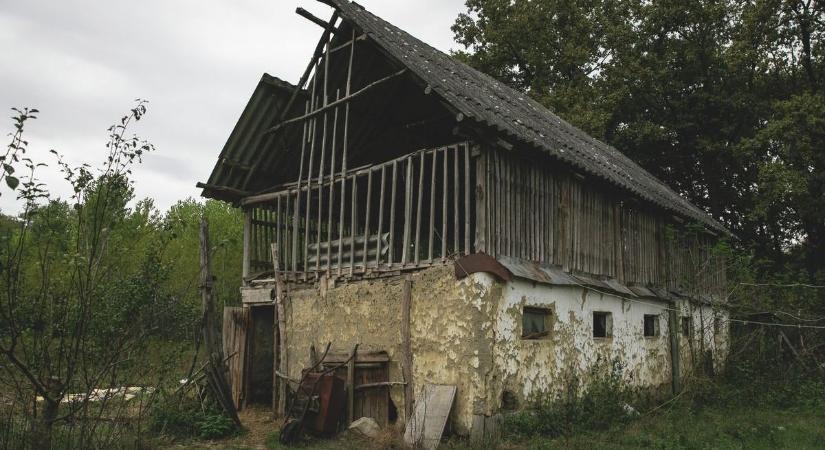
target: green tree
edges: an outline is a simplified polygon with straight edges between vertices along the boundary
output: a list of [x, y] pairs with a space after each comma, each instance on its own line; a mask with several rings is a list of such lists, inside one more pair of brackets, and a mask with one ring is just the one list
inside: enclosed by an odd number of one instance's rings
[[[574, 2], [565, 0], [467, 0], [467, 13], [459, 15], [453, 27], [457, 41], [467, 49], [456, 56], [537, 99], [567, 120], [622, 151], [728, 226], [770, 271], [801, 265], [811, 277], [825, 268], [823, 235], [822, 136], [821, 88], [825, 45], [825, 5], [814, 0], [684, 1], [615, 0]], [[807, 249], [799, 260], [797, 246]]]

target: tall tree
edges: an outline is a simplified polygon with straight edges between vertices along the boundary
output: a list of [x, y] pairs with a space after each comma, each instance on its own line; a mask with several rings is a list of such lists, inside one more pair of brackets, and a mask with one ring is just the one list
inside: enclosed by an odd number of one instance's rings
[[811, 275], [825, 268], [823, 234], [822, 148], [821, 91], [825, 21], [822, 3], [815, 0], [683, 1], [610, 0], [577, 2], [566, 0], [467, 0], [468, 12], [459, 16], [453, 27], [457, 41], [466, 48], [456, 56], [534, 97], [567, 120], [619, 149], [724, 223], [774, 269], [786, 265], [792, 249], [804, 242], [806, 250], [801, 262]]

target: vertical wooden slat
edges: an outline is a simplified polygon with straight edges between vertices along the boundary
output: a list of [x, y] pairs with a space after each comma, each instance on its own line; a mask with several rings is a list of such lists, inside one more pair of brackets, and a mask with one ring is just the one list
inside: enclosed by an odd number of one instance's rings
[[386, 170], [386, 165], [381, 165], [381, 179], [379, 201], [378, 224], [377, 234], [378, 236], [377, 241], [375, 263], [377, 269], [380, 265], [380, 261], [382, 246], [382, 240], [381, 236], [383, 232], [383, 218], [384, 214], [385, 192]]
[[420, 161], [419, 174], [418, 180], [417, 199], [416, 226], [415, 232], [414, 263], [418, 266], [420, 259], [420, 251], [421, 247], [420, 244], [422, 213], [423, 187], [425, 167], [425, 152], [421, 152], [419, 157]]
[[243, 245], [242, 280], [245, 286], [247, 284], [247, 280], [251, 273], [251, 244], [252, 222], [252, 210], [248, 208], [244, 210]]
[[350, 275], [354, 274], [355, 256], [355, 243], [357, 232], [357, 176], [353, 174], [352, 181], [351, 217], [350, 244]]
[[448, 206], [447, 208], [448, 198], [448, 153], [446, 149], [441, 150], [444, 158], [442, 180], [442, 211], [441, 244], [441, 257], [443, 261], [447, 258], [447, 214]]
[[464, 220], [465, 224], [464, 229], [464, 254], [468, 255], [473, 253], [471, 245], [470, 226], [471, 228], [470, 219], [471, 221], [470, 210], [470, 185], [471, 181], [470, 172], [470, 146], [466, 143], [464, 146]]
[[395, 218], [397, 190], [397, 160], [392, 161], [392, 177], [391, 198], [389, 232], [389, 237], [388, 262], [391, 266], [394, 262], [395, 233], [396, 223]]
[[[299, 229], [298, 220], [300, 208], [300, 188], [302, 181], [305, 154], [305, 150], [307, 141], [308, 125], [307, 121], [303, 121], [303, 129], [301, 143], [301, 154], [299, 164], [299, 171], [297, 184], [298, 190], [295, 199], [295, 206], [293, 214], [293, 236], [294, 238], [292, 244], [292, 268], [293, 272], [297, 273], [298, 235]], [[305, 101], [305, 114], [309, 113], [310, 107], [310, 101]]]
[[468, 250], [469, 253], [475, 253], [480, 252], [491, 253], [487, 249], [487, 229], [489, 225], [488, 218], [487, 205], [489, 193], [487, 179], [487, 151], [482, 151], [480, 155], [474, 159], [476, 174], [475, 183], [476, 187], [475, 192], [475, 240], [473, 249]]
[[428, 259], [431, 263], [433, 260], [434, 237], [435, 217], [435, 198], [436, 184], [437, 160], [438, 150], [436, 149], [432, 151], [431, 177], [430, 182], [430, 198], [429, 217], [428, 240]]
[[[347, 156], [348, 150], [348, 136], [349, 120], [350, 102], [347, 102], [345, 106], [343, 130], [342, 143], [341, 183], [341, 195], [339, 219], [338, 275], [342, 274], [343, 233], [344, 213], [344, 200], [346, 189]], [[356, 37], [356, 32], [353, 28], [350, 44], [350, 49], [345, 90], [345, 97], [350, 96]]]
[[453, 208], [454, 212], [453, 217], [454, 226], [453, 231], [453, 252], [457, 257], [460, 252], [459, 244], [460, 240], [459, 213], [459, 188], [460, 184], [459, 173], [459, 147], [457, 146], [452, 148], [453, 154], [454, 169], [453, 172], [453, 190], [454, 188], [453, 197]]
[[[312, 183], [312, 173], [314, 162], [314, 153], [316, 141], [317, 129], [317, 122], [314, 117], [311, 119], [310, 132], [311, 139], [309, 145], [309, 157], [307, 170], [306, 197], [306, 206], [304, 227], [303, 258], [304, 276], [306, 280], [309, 271], [308, 262], [309, 255], [308, 251], [310, 231], [310, 219]], [[312, 91], [313, 95], [312, 106], [313, 111], [317, 109], [317, 101], [314, 96], [315, 92], [315, 85], [317, 81], [317, 66], [316, 69], [316, 74], [313, 78], [313, 87]]]
[[[326, 261], [327, 271], [331, 270], [332, 262], [331, 256], [333, 237], [333, 231], [332, 220], [335, 201], [335, 184], [334, 179], [336, 168], [336, 145], [338, 121], [338, 107], [335, 107], [333, 113], [333, 119], [332, 134], [331, 138], [329, 182], [328, 197], [327, 226], [327, 254]], [[335, 99], [340, 100], [340, 89], [336, 89]]]
[[409, 260], [409, 253], [412, 212], [412, 180], [413, 174], [412, 157], [407, 157], [405, 161], [406, 167], [405, 193], [404, 208], [404, 219], [402, 257], [402, 265], [406, 265]]
[[369, 236], [370, 230], [370, 220], [372, 197], [372, 178], [373, 170], [369, 169], [367, 176], [367, 187], [365, 211], [364, 243], [363, 250], [363, 270], [366, 271], [368, 259]]

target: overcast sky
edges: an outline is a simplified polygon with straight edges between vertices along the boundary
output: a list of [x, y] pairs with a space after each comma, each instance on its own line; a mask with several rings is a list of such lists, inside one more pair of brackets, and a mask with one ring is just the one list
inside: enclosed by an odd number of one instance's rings
[[[0, 5], [0, 46], [4, 59], [0, 75], [0, 107], [10, 116], [10, 107], [37, 107], [41, 112], [38, 119], [28, 124], [29, 155], [36, 160], [54, 162], [48, 149], [56, 149], [74, 163], [88, 162], [97, 165], [104, 157], [107, 127], [128, 111], [136, 97], [150, 100], [148, 115], [132, 130], [153, 143], [157, 148], [134, 173], [137, 198], [152, 197], [161, 210], [186, 197], [199, 195], [195, 182], [206, 181], [219, 152], [263, 72], [296, 83], [320, 35], [321, 29], [293, 12], [299, 5], [328, 20], [332, 9], [314, 0], [234, 0], [230, 1], [160, 0], [59, 0], [1, 0]], [[367, 9], [445, 52], [456, 47], [449, 27], [463, 7], [463, 0], [359, 0]], [[68, 190], [52, 164], [40, 174], [51, 190], [64, 196]], [[19, 204], [5, 187], [1, 187], [0, 210], [7, 213], [17, 212]], [[13, 129], [10, 119], [0, 122], [4, 135]]]

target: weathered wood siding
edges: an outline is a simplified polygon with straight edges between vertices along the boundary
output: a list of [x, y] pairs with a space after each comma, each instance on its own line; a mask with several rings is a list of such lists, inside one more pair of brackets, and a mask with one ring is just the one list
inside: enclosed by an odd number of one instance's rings
[[628, 284], [663, 288], [684, 293], [721, 298], [724, 282], [724, 260], [711, 250], [716, 238], [704, 233], [684, 233], [684, 227], [668, 214], [644, 206], [606, 185], [575, 174], [564, 168], [555, 169], [551, 164], [529, 161], [500, 150], [486, 150], [477, 157], [476, 198], [477, 221], [476, 250], [495, 256], [502, 255], [559, 266], [566, 271], [612, 278]]

